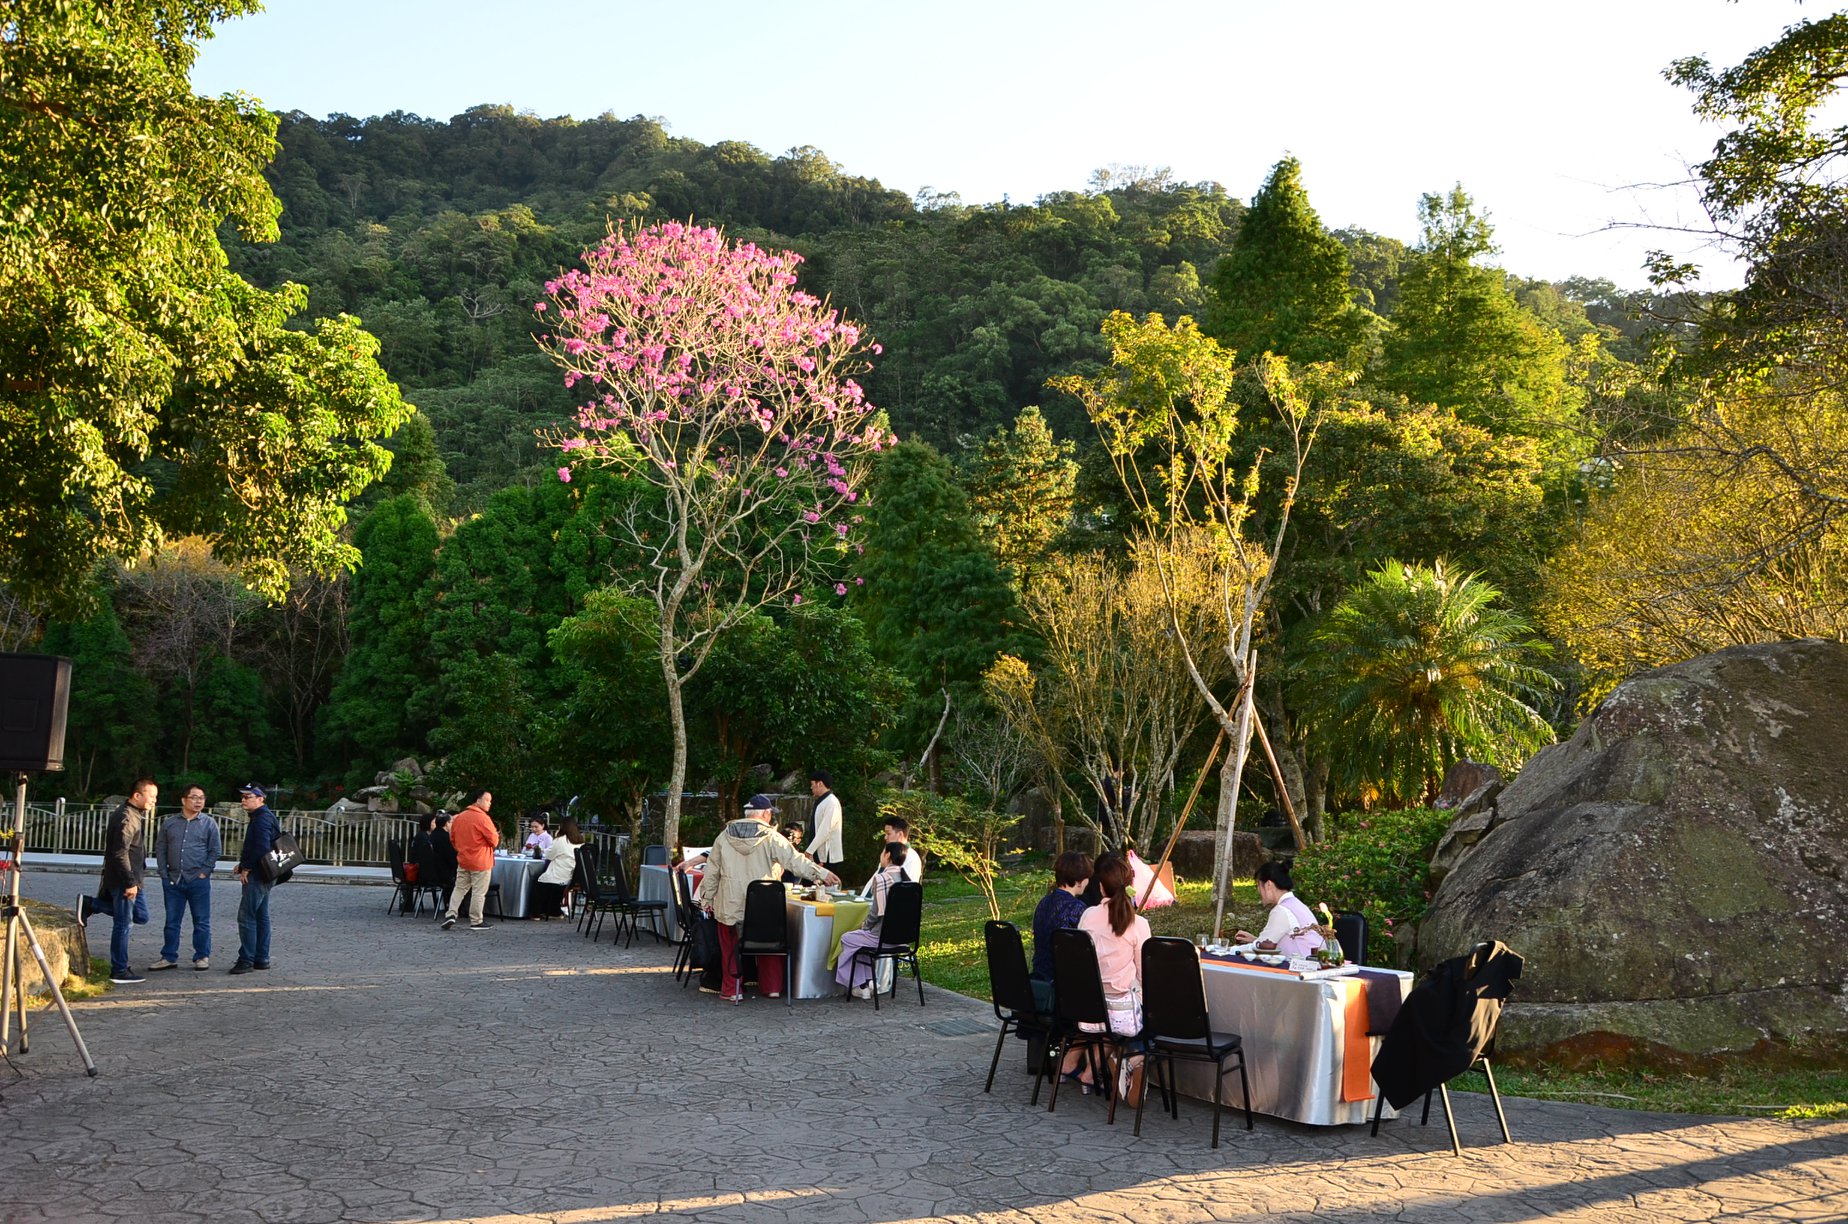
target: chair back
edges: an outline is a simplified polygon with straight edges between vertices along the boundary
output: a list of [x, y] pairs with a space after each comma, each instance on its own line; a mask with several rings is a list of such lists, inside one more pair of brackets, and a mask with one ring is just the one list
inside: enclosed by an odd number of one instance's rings
[[1180, 1039], [1202, 1039], [1211, 1035], [1199, 951], [1189, 940], [1173, 937], [1150, 937], [1141, 948], [1143, 1009], [1145, 1032], [1150, 1035]]
[[621, 859], [617, 859], [609, 865], [604, 881], [608, 886], [607, 896], [619, 905], [626, 905], [632, 900]]
[[678, 916], [681, 927], [689, 932], [694, 925], [696, 909], [689, 877], [685, 872], [672, 872], [679, 910]]
[[914, 947], [920, 940], [923, 885], [914, 882], [903, 881], [892, 885], [888, 890], [879, 932], [881, 948]]
[[1367, 965], [1368, 923], [1364, 914], [1350, 911], [1337, 914], [1334, 920], [1334, 930], [1346, 960], [1356, 965], [1363, 966]]
[[598, 864], [596, 851], [588, 846], [579, 848], [573, 873], [573, 887], [578, 889], [586, 902], [594, 903], [600, 900], [601, 896], [597, 870]]
[[398, 840], [389, 840], [387, 844], [388, 859], [392, 878], [398, 884], [406, 884], [406, 855], [405, 844]]
[[1055, 1014], [1060, 1020], [1072, 1023], [1108, 1024], [1108, 1011], [1094, 945], [1089, 933], [1075, 928], [1057, 929], [1052, 933], [1054, 974]]
[[742, 943], [756, 945], [787, 945], [787, 894], [780, 881], [758, 880], [750, 883], [747, 889], [744, 918], [740, 939]]
[[667, 866], [670, 860], [667, 847], [662, 844], [649, 844], [642, 849], [641, 866]]
[[1018, 927], [1010, 922], [991, 920], [985, 924], [984, 932], [993, 1006], [997, 1017], [1005, 1019], [1008, 1011], [1019, 1017], [1036, 1015], [1039, 1010], [1032, 991], [1023, 940]]

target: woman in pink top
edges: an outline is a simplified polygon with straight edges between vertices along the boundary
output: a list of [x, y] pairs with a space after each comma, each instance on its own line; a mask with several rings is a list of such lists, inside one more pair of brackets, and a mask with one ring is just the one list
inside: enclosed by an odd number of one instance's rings
[[[1131, 871], [1122, 855], [1111, 853], [1097, 858], [1093, 874], [1102, 892], [1103, 902], [1087, 910], [1078, 920], [1077, 929], [1090, 935], [1095, 949], [1108, 1011], [1110, 1032], [1131, 1037], [1142, 1030], [1140, 950], [1150, 935], [1148, 920], [1135, 913], [1129, 894]], [[1083, 1051], [1071, 1050], [1061, 1071], [1070, 1074], [1077, 1069]], [[1091, 1085], [1086, 1073], [1075, 1076], [1082, 1085]]]

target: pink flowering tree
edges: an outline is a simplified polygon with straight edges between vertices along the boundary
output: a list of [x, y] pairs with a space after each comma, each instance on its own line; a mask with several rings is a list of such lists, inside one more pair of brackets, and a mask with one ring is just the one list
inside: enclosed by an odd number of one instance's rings
[[688, 756], [683, 689], [701, 670], [721, 634], [769, 604], [800, 603], [804, 589], [823, 582], [843, 594], [849, 585], [867, 459], [895, 439], [856, 381], [879, 348], [823, 301], [796, 288], [799, 255], [730, 242], [716, 229], [669, 223], [626, 231], [618, 227], [575, 268], [546, 285], [539, 345], [565, 370], [565, 382], [585, 396], [576, 418], [548, 438], [561, 452], [560, 480], [584, 465], [611, 466], [651, 484], [655, 495], [616, 517], [618, 532], [642, 560], [629, 584], [654, 602], [673, 737], [673, 759], [662, 839], [676, 845]]

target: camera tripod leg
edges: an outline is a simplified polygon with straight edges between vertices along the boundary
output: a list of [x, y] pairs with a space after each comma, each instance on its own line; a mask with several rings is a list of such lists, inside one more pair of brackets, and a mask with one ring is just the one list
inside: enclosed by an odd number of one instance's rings
[[20, 973], [19, 952], [16, 929], [11, 921], [7, 921], [3, 950], [0, 954], [0, 1050], [11, 1050], [13, 1046], [11, 1032], [16, 1009], [18, 1014], [19, 1038], [18, 1051], [24, 1054], [29, 1048], [23, 1003], [24, 989]]
[[[19, 1011], [21, 1052], [26, 1052], [24, 990], [18, 963], [18, 932], [23, 931], [26, 943], [30, 948], [57, 1008], [89, 1076], [96, 1077], [98, 1072], [46, 956], [23, 909], [15, 909], [7, 931], [7, 944], [13, 951], [10, 989]], [[0, 998], [0, 1005], [10, 1001]]]

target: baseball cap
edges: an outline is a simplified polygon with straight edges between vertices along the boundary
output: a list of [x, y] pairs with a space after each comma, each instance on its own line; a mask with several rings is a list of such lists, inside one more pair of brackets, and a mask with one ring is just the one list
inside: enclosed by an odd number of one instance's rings
[[774, 810], [776, 805], [768, 795], [763, 793], [757, 793], [750, 798], [745, 805], [746, 810], [757, 811]]
[[260, 798], [266, 798], [266, 793], [263, 787], [254, 782], [250, 782], [240, 788], [240, 794], [245, 795], [251, 795]]

